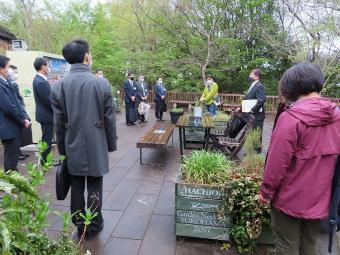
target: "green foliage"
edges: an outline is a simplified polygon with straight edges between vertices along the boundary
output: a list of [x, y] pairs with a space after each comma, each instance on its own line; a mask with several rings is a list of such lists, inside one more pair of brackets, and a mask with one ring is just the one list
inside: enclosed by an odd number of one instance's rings
[[229, 177], [229, 181], [231, 184], [231, 193], [226, 202], [229, 203], [229, 209], [232, 213], [233, 225], [231, 231], [232, 238], [236, 245], [237, 250], [241, 253], [248, 253], [252, 252], [256, 245], [256, 240], [259, 236], [262, 230], [262, 227], [270, 224], [270, 206], [260, 203], [258, 199], [258, 194], [262, 179], [262, 175], [264, 164], [264, 157], [260, 155], [254, 155], [244, 158], [237, 170], [232, 172]]
[[248, 134], [245, 141], [244, 146], [244, 150], [246, 155], [251, 157], [252, 156], [256, 154], [256, 148], [260, 147], [261, 145], [261, 131], [258, 129], [252, 129]]
[[184, 108], [180, 108], [174, 107], [169, 111], [172, 112], [176, 113], [180, 113], [184, 112]]
[[[47, 218], [50, 213], [49, 203], [43, 200], [39, 194], [39, 188], [44, 182], [44, 178], [49, 168], [52, 164], [52, 157], [48, 156], [42, 167], [37, 166], [40, 164], [28, 164], [28, 175], [25, 177], [16, 172], [8, 172], [0, 171], [0, 190], [5, 193], [1, 196], [0, 207], [0, 253], [8, 255], [13, 254], [44, 254], [48, 255], [77, 254], [81, 254], [78, 248], [68, 236], [64, 235], [59, 238], [52, 238], [45, 234], [45, 229], [47, 226]], [[42, 152], [46, 149], [47, 145], [41, 142], [38, 146], [39, 152], [38, 160], [40, 161]], [[66, 222], [64, 227], [66, 230]], [[65, 219], [69, 217], [64, 216]]]
[[200, 151], [195, 151], [188, 155], [184, 156], [182, 167], [182, 174], [185, 181], [191, 183], [217, 184], [223, 184], [227, 178], [231, 170], [235, 167], [235, 163], [232, 161], [227, 159], [224, 155], [219, 153], [202, 150]]
[[221, 111], [217, 111], [217, 113], [213, 118], [214, 121], [222, 121], [226, 122], [230, 120], [231, 116], [230, 115], [225, 113]]

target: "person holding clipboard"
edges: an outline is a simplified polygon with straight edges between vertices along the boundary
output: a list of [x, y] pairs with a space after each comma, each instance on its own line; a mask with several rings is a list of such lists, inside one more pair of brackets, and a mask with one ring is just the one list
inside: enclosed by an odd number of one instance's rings
[[[265, 111], [264, 106], [266, 99], [265, 89], [263, 84], [260, 81], [261, 75], [261, 71], [258, 69], [253, 69], [248, 77], [248, 81], [250, 85], [249, 89], [246, 93], [244, 100], [242, 103], [242, 112], [253, 114], [255, 116], [255, 120], [252, 127], [254, 129], [260, 129], [261, 135], [261, 145], [262, 143], [262, 138], [263, 128], [265, 117]], [[262, 149], [261, 147], [257, 149], [257, 153], [261, 153]]]

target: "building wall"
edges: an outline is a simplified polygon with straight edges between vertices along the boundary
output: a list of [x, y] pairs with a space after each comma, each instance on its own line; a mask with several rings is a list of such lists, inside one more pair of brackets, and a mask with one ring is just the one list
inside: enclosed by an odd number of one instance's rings
[[25, 96], [24, 97], [24, 101], [26, 106], [26, 110], [32, 120], [33, 142], [37, 143], [41, 138], [41, 133], [40, 126], [35, 120], [35, 103], [34, 99], [32, 82], [36, 74], [33, 64], [34, 60], [38, 57], [50, 57], [59, 59], [63, 59], [62, 56], [44, 52], [36, 51], [7, 51], [6, 54], [11, 60], [10, 63], [18, 67], [19, 78], [17, 82], [20, 88], [21, 94], [25, 89], [29, 89], [31, 93]]
[[10, 45], [9, 42], [4, 40], [0, 39], [0, 48], [4, 50], [8, 50]]

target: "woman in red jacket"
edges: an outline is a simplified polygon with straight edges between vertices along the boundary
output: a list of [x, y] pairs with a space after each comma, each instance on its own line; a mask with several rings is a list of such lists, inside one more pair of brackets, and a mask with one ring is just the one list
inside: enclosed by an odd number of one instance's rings
[[265, 203], [272, 203], [272, 226], [277, 254], [282, 255], [316, 255], [316, 239], [320, 220], [328, 216], [331, 194], [332, 179], [338, 154], [340, 153], [340, 113], [336, 108], [335, 104], [320, 96], [324, 81], [324, 77], [319, 67], [315, 65], [306, 63], [300, 63], [289, 68], [283, 75], [279, 84], [280, 91], [287, 101], [293, 102], [288, 110], [282, 113], [279, 117], [271, 138], [264, 174], [264, 179], [260, 189], [260, 200]]

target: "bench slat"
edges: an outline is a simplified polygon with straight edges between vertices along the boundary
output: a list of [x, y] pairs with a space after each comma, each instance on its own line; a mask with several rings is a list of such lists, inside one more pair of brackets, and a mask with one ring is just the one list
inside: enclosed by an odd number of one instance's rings
[[[165, 149], [168, 142], [173, 132], [174, 128], [174, 126], [169, 122], [166, 122], [162, 123], [158, 123], [156, 124], [150, 129], [147, 132], [136, 144], [137, 148], [156, 148]], [[165, 130], [165, 133], [157, 134], [159, 133], [154, 133], [155, 130], [161, 129], [161, 128]]]

